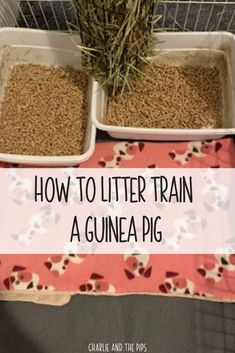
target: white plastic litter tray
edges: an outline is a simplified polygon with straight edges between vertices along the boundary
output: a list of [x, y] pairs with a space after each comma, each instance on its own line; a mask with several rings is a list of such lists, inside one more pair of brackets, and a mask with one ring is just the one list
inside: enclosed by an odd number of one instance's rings
[[233, 34], [225, 32], [193, 32], [189, 33], [181, 32], [179, 33], [157, 33], [156, 36], [159, 41], [156, 46], [155, 51], [160, 62], [165, 63], [172, 59], [175, 65], [205, 66], [210, 66], [213, 59], [216, 53], [222, 55], [226, 64], [226, 73], [222, 73], [226, 76], [222, 83], [222, 100], [223, 104], [222, 109], [223, 128], [217, 129], [210, 128], [196, 129], [183, 129], [133, 128], [121, 126], [116, 126], [106, 125], [104, 122], [107, 104], [107, 97], [103, 88], [100, 87], [97, 82], [93, 85], [92, 104], [92, 120], [97, 128], [108, 132], [112, 137], [124, 139], [167, 140], [199, 140], [219, 138], [229, 134], [235, 134], [234, 88], [235, 84], [235, 38]]
[[[10, 69], [14, 65], [22, 63], [27, 64], [27, 63], [40, 64], [52, 66], [70, 66], [78, 70], [82, 70], [81, 59], [81, 54], [79, 50], [75, 45], [68, 34], [59, 32], [14, 28], [2, 28], [0, 31], [0, 99], [2, 99], [4, 94], [4, 88], [7, 82]], [[19, 155], [0, 153], [0, 161], [24, 164], [52, 166], [71, 166], [82, 162], [88, 159], [93, 153], [95, 146], [95, 142], [96, 130], [91, 121], [90, 108], [90, 101], [93, 82], [91, 79], [88, 91], [89, 103], [88, 121], [84, 145], [84, 151], [82, 155], [62, 156], [37, 156]], [[74, 41], [79, 42], [79, 38], [74, 37]]]

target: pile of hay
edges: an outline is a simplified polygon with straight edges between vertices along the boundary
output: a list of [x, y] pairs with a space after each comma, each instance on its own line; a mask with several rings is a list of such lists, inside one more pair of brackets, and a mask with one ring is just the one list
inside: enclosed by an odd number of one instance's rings
[[154, 5], [157, 0], [73, 0], [76, 7], [80, 30], [80, 34], [82, 42], [83, 58], [83, 65], [88, 74], [96, 78], [101, 85], [108, 88], [108, 94], [113, 96], [122, 93], [125, 89], [132, 90], [133, 84], [139, 73], [147, 62], [147, 57], [151, 55], [153, 43], [152, 32], [154, 21]]

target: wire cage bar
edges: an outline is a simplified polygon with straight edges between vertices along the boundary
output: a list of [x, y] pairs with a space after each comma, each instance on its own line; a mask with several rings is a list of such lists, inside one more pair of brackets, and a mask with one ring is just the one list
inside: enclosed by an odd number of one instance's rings
[[[156, 25], [156, 29], [160, 31], [226, 31], [235, 32], [235, 1], [227, 0], [222, 1], [216, 0], [159, 0], [155, 7], [155, 13], [159, 18]], [[0, 0], [0, 26], [12, 26], [41, 29], [68, 31], [71, 26], [78, 27], [78, 22], [73, 0]]]
[[0, 26], [12, 27], [13, 26], [19, 27], [40, 29], [55, 30], [67, 31], [71, 25], [77, 26], [78, 24], [76, 13], [72, 0], [42, 0], [38, 1], [32, 0], [0, 0]]

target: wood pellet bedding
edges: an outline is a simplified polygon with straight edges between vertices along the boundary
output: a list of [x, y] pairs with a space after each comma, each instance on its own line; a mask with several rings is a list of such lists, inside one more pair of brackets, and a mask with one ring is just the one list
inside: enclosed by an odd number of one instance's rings
[[[83, 73], [70, 68], [59, 68], [28, 64], [19, 64], [12, 68], [0, 107], [0, 153], [10, 153], [28, 155], [57, 156], [64, 155], [75, 155], [82, 154], [87, 123], [88, 107], [87, 95], [88, 77]], [[222, 93], [221, 82], [218, 69], [214, 68], [192, 67], [177, 67], [153, 63], [145, 69], [144, 73], [136, 83], [134, 91], [126, 93], [115, 98], [109, 98], [105, 123], [110, 125], [134, 127], [157, 128], [222, 128]]]
[[146, 67], [144, 73], [136, 83], [134, 91], [125, 93], [121, 96], [108, 99], [108, 104], [105, 119], [105, 123], [109, 125], [115, 125], [130, 127], [153, 128], [190, 128], [194, 129], [199, 128], [218, 128], [222, 127], [222, 92], [220, 75], [217, 68], [194, 67], [161, 65], [154, 63]]
[[88, 108], [87, 95], [88, 78], [86, 74], [75, 70], [69, 67], [65, 68], [47, 67], [47, 66], [28, 64], [19, 64], [12, 67], [1, 104], [0, 117], [0, 153], [8, 153], [28, 155], [45, 155], [49, 156], [72, 155], [82, 154], [87, 121]]

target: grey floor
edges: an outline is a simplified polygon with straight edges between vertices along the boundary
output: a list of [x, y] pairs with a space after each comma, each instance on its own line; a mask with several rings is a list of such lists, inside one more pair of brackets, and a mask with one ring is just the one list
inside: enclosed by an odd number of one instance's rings
[[88, 344], [92, 342], [117, 343], [145, 343], [149, 353], [228, 353], [235, 352], [235, 304], [224, 304], [187, 299], [139, 296], [117, 297], [90, 297], [77, 295], [69, 304], [63, 307], [53, 307], [37, 305], [29, 303], [0, 303], [0, 353], [88, 353]]

